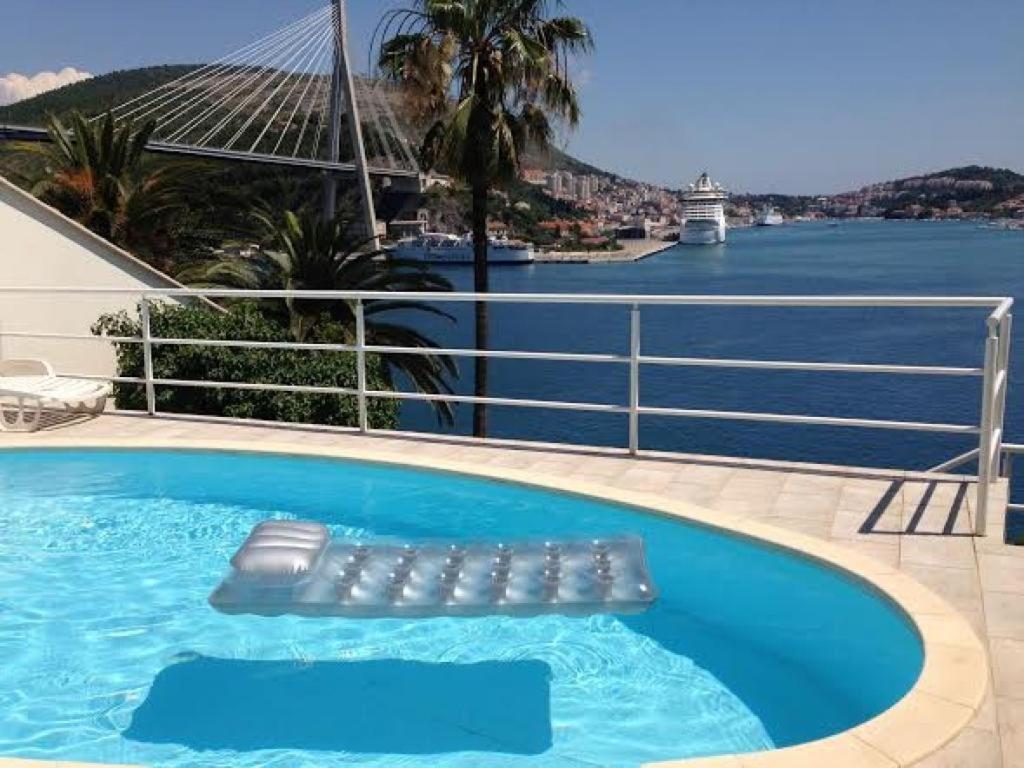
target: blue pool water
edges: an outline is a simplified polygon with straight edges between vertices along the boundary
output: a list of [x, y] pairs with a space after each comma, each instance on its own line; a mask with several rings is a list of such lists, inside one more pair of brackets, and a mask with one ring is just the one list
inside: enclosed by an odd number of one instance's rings
[[[870, 589], [832, 569], [773, 548], [696, 526], [601, 502], [463, 477], [340, 461], [196, 452], [0, 451], [0, 755], [175, 766], [208, 766], [634, 766], [650, 760], [766, 749], [810, 740], [851, 727], [892, 705], [914, 683], [923, 661], [919, 637], [900, 612]], [[661, 600], [644, 616], [404, 621], [226, 617], [208, 608], [206, 597], [225, 572], [227, 560], [255, 523], [269, 517], [315, 519], [330, 525], [335, 535], [363, 539], [571, 537], [628, 533], [644, 535]]]

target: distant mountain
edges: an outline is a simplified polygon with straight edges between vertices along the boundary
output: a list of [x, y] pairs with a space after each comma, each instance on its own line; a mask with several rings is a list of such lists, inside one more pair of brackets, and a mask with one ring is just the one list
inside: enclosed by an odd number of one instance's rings
[[836, 200], [845, 200], [863, 207], [875, 209], [880, 214], [890, 218], [922, 218], [969, 215], [1014, 215], [1018, 212], [1024, 215], [1024, 175], [1007, 169], [971, 165], [873, 184], [854, 192], [836, 196]]
[[[76, 110], [90, 115], [99, 113], [138, 97], [197, 69], [201, 64], [159, 66], [117, 71], [74, 84], [4, 107], [0, 107], [0, 124], [41, 126], [48, 113], [63, 115]], [[563, 170], [579, 173], [609, 176], [613, 174], [583, 162], [556, 148], [546, 152], [530, 150], [523, 165], [550, 171]]]
[[827, 196], [736, 194], [730, 198], [733, 213], [756, 210], [765, 204], [771, 204], [788, 216], [822, 214], [838, 217], [878, 216], [897, 219], [926, 218], [1024, 217], [1024, 175], [1008, 169], [977, 166], [965, 166], [871, 184], [857, 190]]
[[[873, 184], [859, 190], [825, 197], [785, 195], [738, 194], [732, 197], [733, 207], [755, 208], [769, 202], [790, 216], [821, 210], [832, 215], [881, 215], [896, 218], [910, 218], [953, 215], [980, 215], [1001, 216], [1024, 215], [1024, 175], [1008, 169], [966, 166]], [[94, 114], [142, 95], [201, 66], [194, 64], [160, 66], [118, 71], [73, 84], [0, 109], [0, 123], [40, 125], [48, 113], [65, 114], [73, 110]], [[548, 171], [563, 170], [614, 178], [618, 175], [586, 163], [555, 147], [545, 152], [530, 150], [524, 160], [524, 167]]]
[[196, 69], [199, 65], [169, 65], [117, 71], [73, 84], [0, 108], [0, 123], [19, 125], [41, 125], [48, 113], [63, 115], [75, 110], [88, 114], [97, 114], [137, 97]]
[[972, 165], [884, 182], [867, 186], [859, 190], [859, 194], [882, 194], [886, 193], [894, 195], [906, 194], [930, 196], [952, 193], [966, 194], [980, 196], [992, 193], [998, 195], [1024, 193], [1024, 176], [1009, 169], [987, 167]]

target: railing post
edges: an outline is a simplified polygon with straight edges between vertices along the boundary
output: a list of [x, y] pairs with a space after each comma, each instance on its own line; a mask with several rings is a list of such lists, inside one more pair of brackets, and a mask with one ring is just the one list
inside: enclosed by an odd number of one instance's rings
[[150, 416], [156, 415], [156, 405], [152, 348], [152, 337], [150, 311], [150, 303], [148, 297], [144, 295], [141, 299], [140, 308], [144, 365], [144, 373], [147, 411]]
[[631, 455], [637, 455], [639, 450], [639, 397], [641, 340], [640, 313], [639, 305], [633, 303], [630, 314], [630, 344], [629, 381], [629, 451]]
[[995, 407], [995, 386], [999, 353], [999, 340], [996, 334], [996, 326], [990, 322], [987, 326], [983, 374], [980, 434], [978, 463], [977, 502], [975, 521], [975, 534], [980, 536], [986, 534], [990, 487], [992, 476], [993, 428], [993, 419]]
[[358, 413], [359, 430], [364, 433], [368, 431], [367, 383], [366, 368], [366, 335], [364, 305], [361, 298], [357, 298], [355, 310], [356, 328], [357, 391]]
[[999, 463], [1002, 451], [1002, 443], [1006, 442], [1005, 427], [1005, 417], [1006, 403], [1009, 386], [1009, 363], [1012, 334], [1012, 315], [1006, 313], [1001, 320], [999, 326], [999, 351], [997, 365], [1001, 383], [1000, 389], [995, 393], [996, 401], [994, 406], [993, 429], [998, 431], [999, 437], [993, 449], [993, 473], [996, 477], [1000, 476]]

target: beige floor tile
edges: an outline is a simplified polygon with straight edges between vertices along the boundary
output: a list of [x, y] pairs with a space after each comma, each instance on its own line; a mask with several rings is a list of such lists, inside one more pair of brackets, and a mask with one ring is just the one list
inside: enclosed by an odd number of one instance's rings
[[873, 558], [891, 567], [897, 567], [899, 563], [899, 553], [898, 542], [895, 537], [886, 538], [875, 536], [841, 539], [833, 538], [832, 542], [836, 545]]
[[838, 494], [834, 493], [817, 494], [808, 492], [794, 492], [784, 491], [776, 497], [772, 506], [773, 514], [790, 517], [797, 517], [825, 521], [831, 521], [836, 512], [838, 501]]
[[1024, 602], [1018, 594], [995, 592], [984, 592], [983, 596], [986, 618], [990, 637], [1015, 639], [1024, 641]]
[[831, 528], [829, 521], [800, 518], [787, 517], [771, 515], [759, 519], [764, 523], [818, 538], [824, 540], [828, 540]]
[[720, 490], [729, 479], [733, 477], [737, 472], [735, 468], [701, 464], [687, 464], [678, 478], [682, 482], [704, 484]]
[[975, 633], [980, 638], [987, 638], [987, 631], [988, 632], [983, 609], [969, 610], [957, 608], [957, 613], [968, 621]]
[[852, 479], [847, 478], [840, 488], [839, 508], [844, 510], [869, 512], [884, 504], [886, 509], [892, 507], [899, 511], [902, 507], [901, 497], [899, 493], [900, 483], [895, 481], [856, 478]]
[[901, 492], [906, 506], [915, 506], [927, 497], [932, 502], [944, 502], [950, 505], [960, 498], [966, 504], [970, 487], [967, 483], [946, 481], [922, 482], [907, 480], [901, 485]]
[[766, 479], [746, 477], [741, 474], [737, 474], [727, 480], [720, 490], [720, 496], [724, 498], [737, 499], [753, 498], [769, 506], [780, 494], [782, 485], [781, 479]]
[[687, 463], [657, 459], [645, 459], [641, 458], [632, 460], [634, 462], [633, 466], [642, 470], [654, 473], [664, 473], [675, 476], [686, 471], [688, 467]]
[[969, 537], [920, 536], [906, 535], [901, 538], [901, 563], [968, 569], [974, 569], [977, 565], [972, 541]]
[[984, 666], [985, 656], [983, 651], [979, 646], [970, 647], [947, 645], [933, 643], [928, 645], [925, 664], [925, 678], [918, 683], [920, 690], [948, 701], [954, 702], [974, 709], [985, 694], [987, 687], [987, 681], [978, 681], [977, 669]]
[[934, 754], [915, 764], [916, 768], [1001, 768], [1002, 760], [999, 737], [995, 733], [968, 727], [950, 743]]
[[947, 737], [952, 730], [963, 726], [972, 719], [972, 709], [926, 694], [912, 692], [883, 717], [871, 721], [853, 730], [854, 735], [903, 765], [910, 765], [922, 758], [937, 740]]
[[786, 473], [786, 478], [782, 488], [783, 492], [792, 493], [833, 494], [838, 498], [841, 487], [847, 478], [837, 474], [802, 472]]
[[1024, 595], [1024, 557], [1016, 557], [981, 553], [978, 557], [982, 585], [985, 590], [1014, 593]]
[[541, 459], [531, 466], [531, 471], [540, 474], [549, 475], [556, 479], [565, 477], [574, 473], [577, 464], [569, 461], [561, 461], [550, 459]]
[[530, 470], [536, 462], [536, 459], [528, 453], [516, 451], [503, 451], [497, 453], [486, 461], [488, 466], [520, 470]]
[[617, 476], [613, 485], [619, 489], [649, 493], [660, 493], [672, 482], [675, 474], [662, 471], [652, 471], [646, 468], [631, 468]]
[[996, 701], [994, 691], [994, 685], [990, 679], [989, 688], [983, 701], [974, 719], [970, 724], [970, 727], [993, 732], [998, 732], [998, 724], [996, 712]]
[[897, 768], [897, 763], [860, 739], [846, 735], [840, 735], [797, 747], [739, 756], [742, 768], [841, 768], [845, 766], [849, 768]]
[[735, 756], [718, 756], [714, 757], [710, 757], [691, 759], [665, 761], [645, 764], [645, 768], [743, 768], [742, 764], [739, 758]]
[[620, 459], [600, 457], [585, 457], [579, 462], [572, 474], [591, 478], [596, 477], [614, 477], [623, 474], [629, 467], [628, 463]]
[[982, 595], [977, 573], [973, 570], [912, 563], [904, 563], [902, 570], [943, 597], [958, 610], [978, 612], [982, 611]]
[[929, 534], [952, 534], [970, 535], [973, 530], [973, 524], [966, 503], [961, 503], [931, 499], [926, 503], [915, 503], [904, 501], [903, 512], [903, 530], [910, 535]]
[[1003, 768], [1024, 768], [1024, 700], [997, 698], [996, 705], [999, 722], [999, 731], [1002, 744], [1003, 758]]
[[1012, 558], [1024, 559], [1024, 546], [1015, 546], [1006, 542], [1004, 538], [1004, 528], [989, 522], [985, 536], [976, 536], [974, 540], [976, 551]]
[[989, 643], [995, 691], [996, 696], [1024, 700], [1024, 641], [1001, 638], [992, 638]]
[[675, 481], [668, 484], [661, 490], [661, 495], [674, 500], [683, 501], [700, 506], [709, 506], [717, 496], [717, 490], [706, 485]]
[[749, 497], [743, 498], [724, 498], [716, 494], [715, 498], [708, 504], [708, 508], [733, 514], [762, 519], [771, 512], [771, 503], [766, 504], [758, 499]]
[[897, 536], [901, 530], [901, 518], [896, 510], [888, 511], [879, 517], [873, 516], [869, 510], [852, 511], [839, 508], [833, 516], [832, 536], [836, 538], [857, 538], [865, 536], [890, 539], [897, 542]]

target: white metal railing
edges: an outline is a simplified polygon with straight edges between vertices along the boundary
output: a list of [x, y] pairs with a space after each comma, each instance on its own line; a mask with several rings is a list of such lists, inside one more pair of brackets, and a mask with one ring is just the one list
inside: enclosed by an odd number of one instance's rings
[[1018, 512], [1024, 512], [1024, 503], [1013, 503], [1013, 487], [1015, 458], [1020, 455], [1024, 455], [1024, 444], [1003, 443], [1002, 448], [1002, 460], [1001, 475], [1006, 479], [1008, 484], [1007, 493], [1007, 509]]
[[[991, 484], [999, 477], [1008, 379], [1013, 299], [998, 297], [802, 296], [787, 296], [431, 293], [201, 289], [43, 288], [0, 288], [0, 295], [90, 296], [105, 295], [137, 296], [140, 304], [141, 335], [137, 337], [101, 337], [107, 342], [143, 344], [143, 377], [113, 377], [113, 381], [144, 385], [148, 413], [155, 416], [157, 387], [191, 387], [343, 395], [357, 398], [359, 430], [368, 431], [368, 400], [378, 398], [428, 402], [432, 401], [619, 414], [628, 415], [628, 447], [631, 454], [639, 452], [639, 425], [641, 416], [655, 416], [901, 430], [977, 436], [979, 446], [932, 469], [945, 472], [978, 459], [978, 500], [975, 524], [977, 534], [985, 533]], [[641, 308], [655, 306], [934, 308], [988, 309], [983, 366], [970, 367], [678, 357], [643, 355], [641, 341]], [[641, 401], [641, 373], [643, 366], [724, 368], [982, 378], [980, 424], [962, 424], [646, 406]], [[613, 305], [629, 308], [629, 354], [554, 352], [453, 348], [413, 348], [371, 345], [367, 342], [364, 302], [378, 300], [477, 303]], [[372, 390], [367, 388], [366, 355], [391, 353], [594, 363], [626, 366], [629, 375], [627, 404], [562, 401]], [[332, 344], [156, 337], [152, 335], [150, 307], [154, 299], [281, 299], [294, 298], [347, 301], [352, 304], [356, 321], [355, 344]], [[154, 373], [153, 347], [183, 345], [218, 347], [346, 352], [356, 354], [357, 388], [157, 378]], [[3, 337], [81, 340], [101, 338], [83, 334], [42, 332], [4, 327]]]

